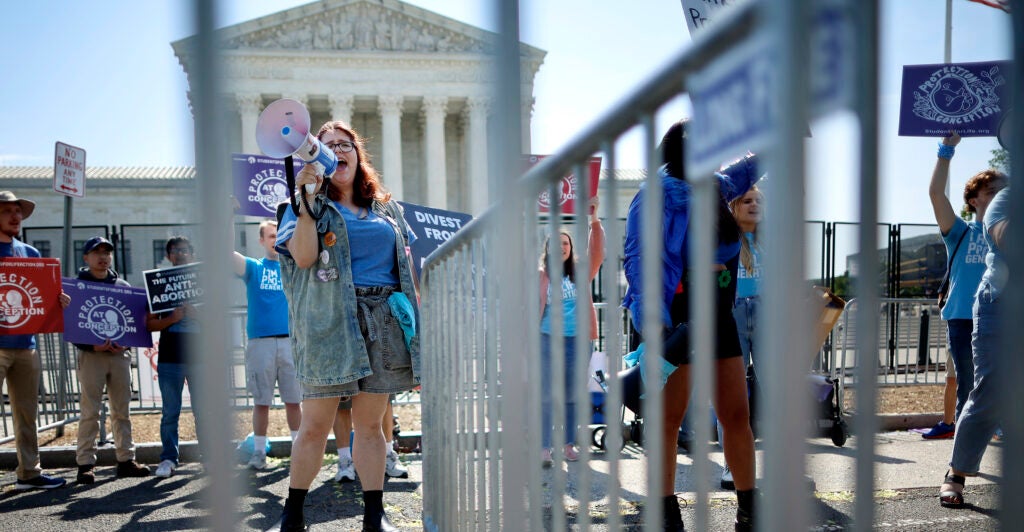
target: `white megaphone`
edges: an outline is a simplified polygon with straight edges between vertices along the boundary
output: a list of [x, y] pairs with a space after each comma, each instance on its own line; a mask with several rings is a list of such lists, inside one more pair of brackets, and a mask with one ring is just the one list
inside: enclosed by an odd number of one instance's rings
[[[311, 120], [308, 110], [301, 102], [291, 99], [279, 99], [268, 105], [259, 116], [256, 128], [256, 136], [257, 144], [265, 155], [276, 158], [283, 158], [291, 155], [302, 159], [305, 163], [315, 165], [318, 173], [326, 178], [331, 177], [337, 169], [338, 161], [335, 153], [310, 133]], [[315, 193], [315, 184], [305, 184], [306, 194]]]

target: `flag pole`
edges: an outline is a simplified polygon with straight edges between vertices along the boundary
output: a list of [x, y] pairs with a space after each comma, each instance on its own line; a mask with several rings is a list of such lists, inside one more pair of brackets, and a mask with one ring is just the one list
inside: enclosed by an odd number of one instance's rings
[[[944, 64], [951, 64], [952, 28], [952, 0], [946, 0], [945, 23], [944, 56]], [[950, 181], [947, 177], [945, 187], [945, 194], [948, 198], [950, 195]]]

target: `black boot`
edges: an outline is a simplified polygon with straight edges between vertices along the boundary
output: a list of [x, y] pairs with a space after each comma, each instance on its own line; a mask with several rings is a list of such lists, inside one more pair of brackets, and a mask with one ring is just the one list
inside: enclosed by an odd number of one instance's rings
[[680, 507], [675, 494], [663, 497], [663, 530], [666, 532], [685, 532], [685, 528], [682, 520]]
[[289, 495], [285, 502], [280, 521], [266, 532], [303, 532], [307, 530], [304, 519], [303, 510], [304, 500], [308, 490], [289, 488]]
[[363, 492], [364, 502], [364, 513], [363, 532], [399, 532], [398, 528], [391, 524], [383, 508], [383, 490], [372, 490]]
[[735, 523], [735, 530], [738, 532], [752, 532], [754, 529], [755, 490], [737, 490], [737, 496], [738, 506]]

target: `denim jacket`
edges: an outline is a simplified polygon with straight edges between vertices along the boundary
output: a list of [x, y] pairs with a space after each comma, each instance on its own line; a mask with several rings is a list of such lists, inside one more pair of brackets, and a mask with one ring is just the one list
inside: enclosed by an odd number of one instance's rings
[[[288, 302], [292, 344], [298, 380], [305, 385], [324, 386], [345, 384], [372, 374], [367, 350], [359, 327], [355, 289], [351, 266], [351, 258], [346, 226], [342, 216], [333, 203], [318, 195], [315, 199], [314, 211], [324, 210], [325, 214], [316, 223], [320, 251], [315, 263], [307, 269], [299, 268], [290, 254], [282, 253], [280, 259], [283, 286]], [[398, 265], [400, 289], [413, 304], [417, 324], [419, 317], [410, 263], [406, 253], [406, 238], [409, 228], [402, 215], [402, 208], [394, 200], [384, 203], [373, 201], [372, 210], [389, 222], [396, 234], [395, 254]], [[416, 334], [409, 347], [414, 375], [418, 381], [420, 377], [420, 335]], [[326, 240], [334, 240], [332, 247], [326, 244]]]

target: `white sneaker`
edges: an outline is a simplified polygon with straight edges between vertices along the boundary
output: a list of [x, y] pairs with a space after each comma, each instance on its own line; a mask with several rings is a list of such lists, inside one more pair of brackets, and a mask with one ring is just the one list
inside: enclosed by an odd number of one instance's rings
[[353, 460], [350, 458], [339, 458], [337, 475], [336, 473], [335, 481], [340, 483], [351, 482], [356, 479], [356, 474]]
[[265, 453], [254, 453], [250, 459], [247, 464], [249, 468], [257, 470], [264, 470], [267, 466], [267, 458]]
[[386, 455], [386, 476], [393, 478], [408, 478], [409, 476], [408, 471], [400, 461], [397, 452], [389, 451]]
[[164, 460], [159, 463], [157, 470], [156, 468], [155, 476], [163, 478], [168, 478], [173, 475], [174, 471], [176, 468], [175, 464], [169, 460]]
[[726, 464], [723, 471], [720, 484], [722, 489], [729, 490], [735, 490], [735, 486], [732, 472], [728, 465]]

